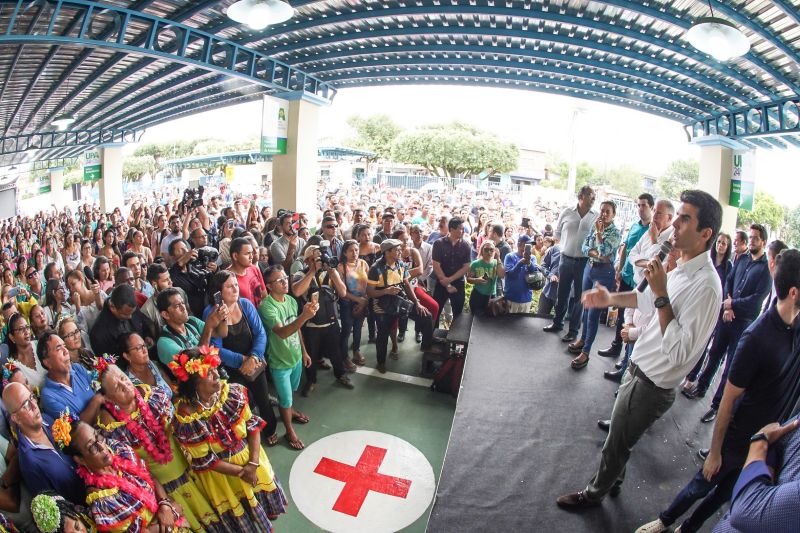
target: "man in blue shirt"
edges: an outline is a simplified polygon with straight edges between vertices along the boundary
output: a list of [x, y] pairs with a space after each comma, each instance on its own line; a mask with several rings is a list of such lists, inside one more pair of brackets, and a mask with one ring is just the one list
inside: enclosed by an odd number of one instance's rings
[[85, 487], [75, 472], [75, 466], [72, 460], [61, 452], [54, 443], [49, 425], [45, 421], [33, 395], [29, 389], [22, 384], [12, 382], [3, 390], [2, 399], [10, 414], [12, 423], [16, 426], [19, 439], [18, 452], [21, 474], [32, 497], [44, 491], [54, 491], [77, 503], [85, 504]]
[[65, 408], [69, 408], [71, 414], [79, 417], [84, 421], [91, 424], [95, 422], [100, 408], [105, 400], [103, 394], [96, 394], [91, 386], [92, 378], [88, 371], [80, 364], [71, 362], [69, 353], [62, 339], [53, 332], [48, 331], [40, 338], [37, 348], [37, 355], [43, 367], [47, 368], [47, 376], [41, 391], [41, 404], [43, 412], [54, 419], [58, 418]]
[[523, 234], [517, 240], [517, 252], [507, 254], [504, 260], [505, 278], [505, 297], [510, 303], [510, 313], [529, 313], [533, 294], [526, 281], [526, 275], [537, 270], [535, 255], [525, 258], [525, 247], [531, 240], [528, 236]]
[[[619, 291], [623, 292], [633, 290], [634, 286], [634, 273], [633, 266], [628, 260], [629, 253], [638, 242], [644, 233], [648, 230], [653, 217], [654, 197], [648, 193], [643, 193], [638, 198], [638, 212], [640, 219], [632, 224], [625, 239], [619, 249], [615, 275]], [[624, 308], [619, 308], [617, 317], [615, 337], [610, 347], [604, 350], [598, 350], [598, 355], [605, 357], [615, 357], [620, 355], [623, 342], [621, 334], [624, 323]]]
[[742, 257], [737, 261], [727, 279], [724, 297], [722, 322], [718, 324], [705, 368], [698, 380], [693, 396], [703, 397], [716, 373], [722, 359], [727, 354], [723, 373], [709, 410], [700, 420], [705, 423], [711, 422], [716, 418], [730, 366], [740, 337], [744, 331], [759, 314], [764, 301], [769, 292], [772, 282], [765, 250], [767, 238], [767, 232], [763, 225], [754, 224], [750, 226], [749, 247], [749, 254]]

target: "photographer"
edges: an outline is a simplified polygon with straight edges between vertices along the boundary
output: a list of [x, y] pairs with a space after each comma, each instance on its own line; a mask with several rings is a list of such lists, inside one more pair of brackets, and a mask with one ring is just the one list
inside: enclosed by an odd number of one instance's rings
[[230, 246], [231, 264], [228, 270], [235, 274], [238, 282], [239, 295], [248, 300], [256, 307], [260, 304], [261, 299], [266, 295], [266, 287], [260, 270], [254, 263], [254, 249], [250, 240], [244, 237], [240, 237], [233, 240]]
[[402, 242], [394, 239], [384, 239], [380, 246], [383, 256], [370, 268], [368, 276], [367, 295], [371, 298], [373, 307], [377, 320], [377, 337], [376, 344], [378, 372], [386, 373], [386, 359], [389, 335], [394, 324], [402, 315], [410, 315], [415, 321], [417, 326], [422, 332], [422, 350], [431, 350], [433, 329], [429, 311], [420, 304], [409, 283], [409, 273], [405, 264], [399, 259]]
[[311, 245], [306, 248], [304, 255], [305, 268], [294, 275], [291, 291], [293, 296], [298, 299], [301, 305], [309, 302], [318, 303], [319, 307], [314, 317], [304, 324], [302, 330], [303, 340], [307, 351], [313, 362], [306, 370], [307, 381], [302, 393], [307, 396], [315, 387], [317, 379], [317, 362], [321, 361], [323, 356], [327, 356], [331, 361], [334, 373], [339, 383], [352, 390], [353, 386], [345, 370], [355, 371], [356, 367], [351, 361], [345, 359], [346, 354], [340, 352], [340, 327], [338, 319], [338, 299], [346, 296], [347, 289], [338, 272], [334, 268], [336, 261], [331, 257], [329, 248]]
[[304, 248], [306, 244], [305, 240], [299, 237], [295, 230], [295, 225], [294, 214], [290, 212], [285, 212], [279, 216], [279, 223], [282, 235], [271, 244], [269, 256], [271, 264], [283, 266], [285, 272], [289, 273], [292, 263], [297, 259], [300, 250]]
[[322, 238], [330, 243], [331, 255], [334, 257], [339, 257], [341, 253], [343, 241], [338, 237], [339, 233], [339, 226], [335, 217], [331, 216], [325, 216], [322, 221], [320, 235], [321, 233]]
[[216, 250], [206, 248], [190, 250], [188, 244], [183, 239], [179, 238], [171, 243], [169, 247], [169, 254], [173, 263], [169, 270], [173, 285], [184, 290], [188, 298], [188, 302], [192, 316], [202, 316], [206, 301], [207, 282], [210, 276], [217, 270], [216, 257], [209, 257], [200, 252]]

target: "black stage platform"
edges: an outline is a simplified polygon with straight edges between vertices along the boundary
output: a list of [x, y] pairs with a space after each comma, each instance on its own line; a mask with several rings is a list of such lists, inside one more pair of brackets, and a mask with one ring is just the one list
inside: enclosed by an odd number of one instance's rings
[[[628, 464], [626, 480], [618, 499], [606, 498], [601, 507], [576, 514], [558, 509], [554, 500], [561, 494], [583, 489], [597, 468], [605, 435], [596, 425], [598, 419], [610, 416], [616, 384], [602, 378], [602, 371], [613, 369], [614, 360], [593, 355], [587, 368], [577, 373], [570, 368], [570, 357], [559, 335], [542, 332], [546, 320], [525, 316], [474, 320], [461, 390], [438, 488], [427, 529], [429, 533], [491, 531], [506, 533], [528, 531], [577, 532], [632, 532], [639, 526], [655, 518], [702, 465], [695, 451], [710, 444], [711, 425], [700, 424], [699, 418], [707, 409], [711, 398], [691, 401], [679, 394], [671, 410], [639, 441]], [[594, 352], [608, 346], [614, 331], [601, 325]], [[708, 523], [703, 531], [711, 531], [714, 523]]]

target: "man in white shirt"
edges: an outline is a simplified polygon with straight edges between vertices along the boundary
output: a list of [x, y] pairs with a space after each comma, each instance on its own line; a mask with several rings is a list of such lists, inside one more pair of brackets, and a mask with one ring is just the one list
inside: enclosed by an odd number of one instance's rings
[[695, 364], [714, 326], [722, 300], [721, 286], [709, 253], [721, 225], [722, 209], [718, 201], [704, 191], [688, 190], [681, 194], [682, 204], [673, 225], [674, 247], [681, 251], [681, 261], [678, 267], [667, 275], [661, 261], [656, 258], [650, 261], [643, 273], [650, 286], [642, 292], [611, 293], [601, 286], [583, 293], [582, 300], [585, 307], [601, 308], [615, 306], [639, 309], [643, 312], [654, 312], [651, 322], [635, 345], [627, 373], [620, 386], [612, 414], [609, 433], [602, 451], [599, 469], [584, 490], [559, 497], [556, 502], [562, 509], [577, 510], [598, 505], [607, 493], [618, 494], [631, 451], [645, 431], [669, 409], [674, 401], [677, 387], [685, 375]]
[[658, 254], [662, 244], [670, 238], [673, 232], [672, 224], [675, 210], [673, 204], [667, 200], [659, 200], [656, 204], [651, 225], [631, 250], [629, 256], [629, 260], [633, 267], [635, 285], [639, 284], [643, 278], [643, 271], [651, 259]]
[[[559, 283], [553, 323], [543, 328], [547, 332], [560, 332], [563, 328], [563, 323], [571, 293], [577, 297], [581, 294], [584, 270], [588, 259], [582, 252], [582, 245], [587, 236], [593, 229], [597, 214], [592, 208], [595, 198], [595, 193], [591, 187], [585, 186], [579, 190], [577, 206], [564, 209], [560, 216], [555, 229], [554, 236], [559, 243], [561, 250], [559, 272]], [[561, 339], [565, 342], [572, 342], [576, 340], [581, 321], [582, 311], [581, 307], [576, 302], [570, 315], [568, 333]]]

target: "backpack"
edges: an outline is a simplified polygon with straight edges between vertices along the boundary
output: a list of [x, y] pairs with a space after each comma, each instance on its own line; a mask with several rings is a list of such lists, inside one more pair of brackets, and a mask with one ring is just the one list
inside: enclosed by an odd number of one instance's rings
[[464, 358], [457, 356], [451, 356], [442, 366], [433, 377], [433, 381], [431, 385], [431, 390], [436, 392], [449, 393], [455, 398], [458, 396], [464, 365]]

